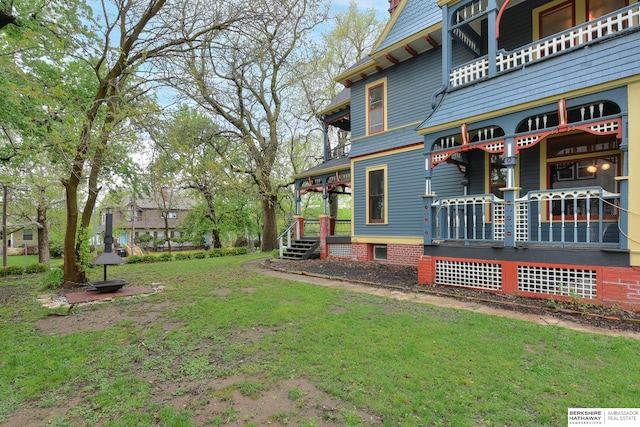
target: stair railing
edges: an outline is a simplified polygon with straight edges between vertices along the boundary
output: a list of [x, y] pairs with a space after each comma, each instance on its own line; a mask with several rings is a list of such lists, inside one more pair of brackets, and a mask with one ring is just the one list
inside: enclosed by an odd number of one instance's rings
[[[284, 253], [287, 248], [291, 246], [292, 238], [292, 232], [294, 232], [294, 238], [300, 235], [299, 224], [298, 218], [296, 219], [278, 236], [279, 250], [279, 257], [282, 258]], [[284, 240], [286, 236], [286, 245]]]

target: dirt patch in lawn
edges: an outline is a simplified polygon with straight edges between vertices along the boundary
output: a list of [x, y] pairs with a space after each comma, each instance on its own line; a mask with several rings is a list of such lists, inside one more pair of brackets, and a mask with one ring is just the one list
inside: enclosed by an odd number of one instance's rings
[[169, 302], [161, 303], [155, 303], [141, 301], [135, 304], [122, 306], [107, 304], [102, 304], [71, 309], [67, 316], [51, 316], [36, 322], [36, 326], [46, 335], [65, 335], [81, 331], [103, 331], [107, 328], [124, 321], [130, 321], [140, 328], [144, 328], [151, 325], [161, 325], [164, 332], [178, 328], [180, 324], [167, 321], [163, 314], [172, 306]]
[[409, 299], [401, 295], [417, 295], [435, 297], [424, 302], [456, 308], [463, 308], [491, 314], [502, 315], [509, 312], [513, 314], [508, 316], [526, 320], [534, 320], [541, 324], [555, 324], [579, 330], [640, 338], [640, 313], [627, 311], [617, 308], [597, 306], [583, 302], [525, 298], [512, 295], [503, 295], [485, 291], [451, 286], [424, 286], [417, 283], [417, 267], [384, 264], [376, 262], [359, 262], [331, 259], [326, 260], [314, 259], [301, 261], [270, 259], [262, 262], [262, 267], [280, 272], [300, 275], [304, 277], [337, 281], [369, 288], [372, 293], [380, 293], [399, 299]]

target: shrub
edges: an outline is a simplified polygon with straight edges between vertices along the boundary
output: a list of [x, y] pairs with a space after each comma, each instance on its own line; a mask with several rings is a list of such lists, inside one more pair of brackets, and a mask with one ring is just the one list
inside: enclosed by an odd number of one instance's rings
[[173, 261], [173, 254], [168, 252], [164, 253], [163, 253], [158, 256], [157, 255], [158, 261]]
[[24, 270], [24, 273], [28, 274], [41, 273], [45, 272], [49, 270], [49, 268], [46, 264], [38, 263], [34, 263], [26, 266]]
[[215, 248], [208, 251], [208, 256], [211, 258], [224, 256], [224, 249], [219, 248]]
[[143, 256], [133, 255], [126, 258], [125, 259], [126, 263], [131, 264], [143, 262]]
[[182, 253], [176, 253], [175, 255], [175, 259], [178, 260], [186, 260], [191, 258], [191, 254], [190, 253], [186, 253], [180, 252]]
[[62, 269], [55, 268], [48, 271], [44, 278], [42, 285], [39, 288], [39, 290], [56, 289], [64, 284], [64, 273]]
[[6, 266], [8, 267], [4, 267], [0, 268], [0, 276], [22, 275], [24, 274], [24, 267], [20, 266]]
[[63, 246], [59, 244], [50, 244], [49, 247], [49, 251], [50, 257], [55, 258], [63, 257], [62, 256], [64, 252]]
[[205, 252], [197, 252], [193, 253], [193, 258], [198, 259], [203, 259], [207, 257], [207, 253]]
[[147, 263], [153, 263], [158, 261], [159, 259], [159, 258], [153, 255], [145, 255], [143, 256], [142, 257], [142, 262]]

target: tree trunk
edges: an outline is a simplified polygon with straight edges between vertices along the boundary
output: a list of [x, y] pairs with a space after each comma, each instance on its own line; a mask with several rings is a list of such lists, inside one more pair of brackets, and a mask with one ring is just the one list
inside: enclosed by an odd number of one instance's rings
[[77, 200], [77, 194], [79, 182], [78, 178], [73, 175], [69, 179], [63, 183], [65, 188], [67, 213], [66, 214], [66, 226], [64, 244], [64, 264], [63, 269], [64, 273], [65, 287], [75, 283], [85, 283], [86, 279], [86, 275], [80, 268], [76, 259], [76, 239], [78, 218], [79, 214]]
[[263, 252], [272, 252], [277, 246], [277, 215], [276, 217], [277, 195], [263, 194], [261, 198], [263, 217], [264, 218], [263, 229], [262, 247], [261, 248]]
[[[50, 265], [49, 242], [48, 234], [47, 213], [47, 208], [40, 205], [37, 209], [37, 216], [39, 225], [37, 230], [38, 240], [38, 253], [39, 263], [44, 264], [48, 266]], [[44, 192], [44, 188], [40, 191]]]

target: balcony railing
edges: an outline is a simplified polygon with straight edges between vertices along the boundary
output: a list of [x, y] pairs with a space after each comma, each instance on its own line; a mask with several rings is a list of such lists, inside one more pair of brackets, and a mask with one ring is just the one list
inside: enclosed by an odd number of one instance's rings
[[[576, 48], [600, 41], [604, 38], [629, 31], [640, 26], [640, 3], [636, 3], [592, 21], [582, 24], [560, 33], [542, 39], [513, 51], [509, 52], [502, 50], [497, 53], [496, 60], [496, 73], [501, 73], [518, 68], [530, 63], [551, 57]], [[489, 59], [485, 56], [466, 63], [450, 72], [450, 83], [453, 88], [471, 83], [489, 76]]]
[[352, 144], [348, 143], [329, 149], [327, 154], [328, 156], [327, 160], [331, 160], [349, 156], [351, 145]]
[[[619, 241], [619, 231], [617, 222], [619, 194], [608, 192], [599, 187], [532, 191], [515, 202], [515, 242], [539, 244], [617, 246]], [[502, 242], [505, 237], [505, 201], [491, 194], [438, 198], [432, 205], [434, 212], [434, 240], [469, 242]]]

